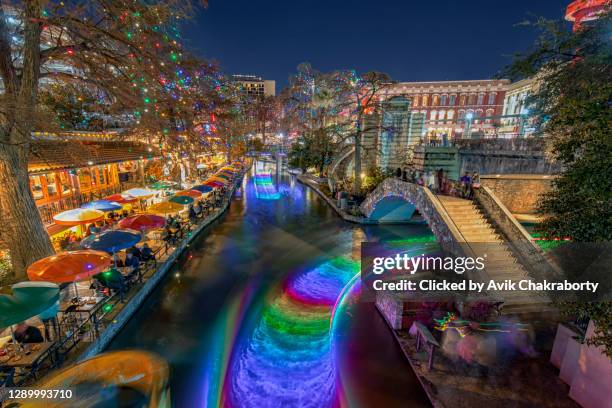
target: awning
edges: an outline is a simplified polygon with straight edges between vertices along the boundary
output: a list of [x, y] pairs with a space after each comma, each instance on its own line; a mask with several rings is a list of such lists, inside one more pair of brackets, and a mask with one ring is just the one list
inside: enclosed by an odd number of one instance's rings
[[40, 140], [32, 142], [30, 149], [29, 166], [29, 173], [37, 173], [49, 171], [70, 169], [128, 161], [150, 158], [161, 157], [161, 152], [146, 145], [134, 142], [119, 141], [113, 142], [69, 141], [58, 141]]

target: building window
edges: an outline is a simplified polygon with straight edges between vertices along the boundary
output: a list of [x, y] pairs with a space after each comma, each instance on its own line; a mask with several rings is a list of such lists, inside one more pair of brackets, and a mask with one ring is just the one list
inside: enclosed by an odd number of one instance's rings
[[444, 110], [440, 110], [439, 113], [439, 120], [441, 121], [445, 120], [445, 112]]
[[461, 106], [465, 106], [467, 102], [467, 95], [463, 94], [460, 97], [460, 104]]
[[488, 117], [485, 122], [487, 123], [491, 123], [492, 121], [491, 117], [494, 115], [494, 110], [492, 109], [487, 109], [486, 112], [486, 117]]
[[476, 104], [479, 105], [483, 105], [484, 101], [484, 95], [483, 93], [479, 93], [477, 96], [477, 100]]
[[430, 114], [430, 120], [432, 121], [436, 121], [437, 119], [437, 112], [436, 110], [432, 110]]
[[496, 93], [494, 92], [490, 92], [488, 96], [488, 105], [494, 105], [495, 103]]
[[37, 175], [33, 175], [35, 176], [30, 176], [30, 186], [33, 196], [35, 200], [39, 200], [43, 198], [44, 196], [42, 183], [41, 176]]
[[448, 110], [447, 113], [447, 120], [452, 121], [454, 116], [454, 111], [452, 110]]
[[459, 120], [463, 120], [465, 117], [465, 111], [463, 110], [459, 110], [458, 117]]
[[419, 105], [419, 99], [420, 99], [419, 95], [415, 95], [413, 99], [413, 105], [414, 107], [418, 107]]
[[88, 169], [82, 169], [78, 171], [78, 177], [80, 186], [85, 189], [89, 189], [92, 185], [93, 184], [91, 175], [91, 171]]
[[456, 95], [450, 95], [449, 100], [449, 104], [450, 106], [454, 106], [456, 102]]
[[48, 197], [54, 197], [58, 195], [58, 191], [55, 178], [55, 173], [48, 173], [44, 175], [45, 178]]
[[446, 106], [447, 102], [447, 95], [441, 95], [440, 100], [440, 105], [442, 106]]
[[422, 98], [422, 106], [426, 107], [427, 105], [428, 107], [428, 95], [423, 95]]
[[440, 100], [439, 95], [434, 95], [432, 99], [432, 106], [439, 106]]
[[63, 171], [59, 173], [60, 180], [61, 192], [62, 196], [72, 195], [72, 187], [68, 173], [64, 171]]

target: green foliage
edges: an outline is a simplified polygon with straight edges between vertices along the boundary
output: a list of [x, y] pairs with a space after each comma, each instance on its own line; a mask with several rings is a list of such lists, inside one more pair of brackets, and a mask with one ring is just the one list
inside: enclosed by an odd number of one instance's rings
[[[564, 22], [543, 20], [532, 23], [543, 32], [531, 53], [520, 56], [507, 71], [512, 76], [530, 76], [535, 74], [539, 86], [530, 101], [541, 132], [546, 135], [550, 154], [563, 164], [564, 170], [554, 181], [552, 190], [543, 197], [539, 204], [539, 212], [547, 217], [537, 229], [547, 238], [568, 237], [577, 242], [601, 242], [612, 240], [612, 139], [610, 132], [612, 121], [611, 109], [612, 93], [612, 54], [611, 39], [612, 13], [608, 11], [573, 34]], [[565, 313], [574, 316], [591, 318], [595, 323], [597, 328], [594, 336], [586, 342], [595, 346], [603, 346], [607, 355], [612, 358], [612, 302], [586, 304], [567, 303], [563, 305]]]
[[601, 346], [608, 357], [612, 358], [612, 302], [573, 303], [567, 302], [562, 304], [562, 308], [565, 314], [578, 320], [590, 319], [594, 321], [595, 327], [594, 336], [586, 340], [587, 345], [597, 347]]
[[612, 240], [612, 136], [610, 138], [612, 89], [612, 49], [610, 39], [611, 14], [607, 13], [595, 22], [574, 33], [561, 23], [541, 20], [534, 24], [543, 31], [534, 51], [518, 59], [507, 71], [512, 75], [531, 75], [537, 72], [538, 88], [531, 101], [541, 132], [547, 136], [548, 148], [553, 158], [563, 164], [564, 170], [554, 182], [552, 191], [545, 195], [539, 204], [539, 212], [547, 217], [539, 229], [547, 237], [569, 237], [574, 241], [591, 242]]
[[384, 170], [379, 167], [370, 167], [367, 172], [363, 180], [362, 184], [361, 195], [364, 196], [368, 194], [372, 191], [381, 183], [387, 178], [392, 177], [394, 172], [388, 168]]
[[319, 129], [311, 133], [307, 133], [301, 136], [296, 143], [293, 144], [288, 154], [289, 164], [293, 167], [305, 171], [310, 168], [315, 168], [320, 176], [324, 171], [326, 166], [332, 159], [335, 150], [333, 141], [329, 134], [322, 129]]

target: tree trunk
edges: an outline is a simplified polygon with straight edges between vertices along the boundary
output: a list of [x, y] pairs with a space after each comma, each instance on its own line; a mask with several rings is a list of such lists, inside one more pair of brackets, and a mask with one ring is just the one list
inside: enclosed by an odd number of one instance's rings
[[361, 191], [361, 174], [362, 170], [361, 155], [361, 132], [358, 132], [355, 137], [354, 162], [354, 175], [353, 192], [355, 195], [359, 195]]
[[7, 245], [11, 255], [11, 259], [15, 275], [18, 279], [26, 279], [26, 268], [34, 261], [53, 254], [54, 250], [47, 232], [44, 226], [30, 189], [28, 171], [29, 144], [0, 144], [0, 212], [2, 220], [0, 224], [3, 240]]

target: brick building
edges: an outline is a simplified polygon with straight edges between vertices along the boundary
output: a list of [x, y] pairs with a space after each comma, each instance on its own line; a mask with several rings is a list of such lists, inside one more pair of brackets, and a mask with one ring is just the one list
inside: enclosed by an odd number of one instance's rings
[[467, 137], [466, 132], [470, 137], [483, 136], [492, 136], [496, 134], [500, 120], [499, 116], [503, 114], [504, 97], [510, 83], [507, 79], [494, 80], [435, 81], [431, 82], [401, 82], [394, 85], [387, 92], [389, 98], [398, 95], [403, 95], [411, 100], [411, 111], [422, 115], [425, 122], [423, 133], [429, 139], [441, 139], [444, 134], [450, 139], [454, 137]]

